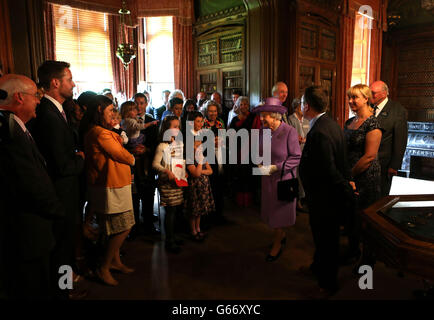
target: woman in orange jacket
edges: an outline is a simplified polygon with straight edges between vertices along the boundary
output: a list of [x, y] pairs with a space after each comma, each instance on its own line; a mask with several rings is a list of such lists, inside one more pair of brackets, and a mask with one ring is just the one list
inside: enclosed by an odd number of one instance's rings
[[96, 96], [87, 110], [87, 128], [84, 140], [89, 198], [91, 210], [97, 214], [100, 227], [109, 239], [102, 265], [97, 271], [97, 275], [104, 283], [114, 286], [118, 284], [111, 274], [110, 269], [118, 270], [123, 273], [130, 273], [134, 270], [124, 265], [120, 259], [120, 248], [135, 222], [132, 202], [131, 183], [131, 170], [130, 166], [134, 165], [134, 157], [122, 146], [122, 138], [116, 133], [110, 130], [113, 116], [113, 105], [111, 100], [104, 96]]

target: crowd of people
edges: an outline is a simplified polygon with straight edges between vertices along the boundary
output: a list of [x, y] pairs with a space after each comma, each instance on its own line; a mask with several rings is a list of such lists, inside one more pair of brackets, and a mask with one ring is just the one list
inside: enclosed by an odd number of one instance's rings
[[[203, 225], [225, 223], [225, 198], [231, 197], [239, 207], [251, 207], [254, 201], [261, 206], [261, 219], [275, 232], [271, 248], [264, 257], [267, 262], [277, 261], [287, 241], [285, 229], [295, 224], [297, 210], [308, 211], [315, 251], [312, 265], [299, 271], [316, 276], [322, 294], [333, 294], [338, 290], [339, 242], [341, 225], [345, 227], [350, 246], [344, 259], [358, 259], [361, 255], [361, 241], [360, 212], [389, 192], [391, 178], [399, 170], [406, 145], [407, 133], [406, 112], [402, 106], [388, 99], [388, 88], [384, 82], [376, 81], [369, 87], [361, 83], [348, 89], [349, 105], [355, 116], [348, 119], [343, 129], [327, 114], [328, 96], [322, 87], [307, 87], [302, 97], [293, 100], [290, 110], [284, 106], [288, 93], [287, 85], [280, 81], [272, 88], [271, 96], [254, 108], [240, 90], [232, 92], [233, 107], [223, 106], [220, 93], [214, 92], [208, 101], [206, 93], [200, 92], [195, 99], [186, 99], [181, 89], [161, 92], [164, 103], [161, 107], [152, 107], [148, 92], [138, 93], [118, 107], [110, 89], [99, 93], [87, 91], [72, 99], [75, 85], [68, 62], [46, 61], [38, 68], [38, 85], [25, 76], [11, 74], [0, 77], [0, 88], [7, 98], [0, 100], [0, 159], [2, 222], [0, 249], [4, 277], [0, 278], [0, 293], [11, 298], [46, 299], [78, 299], [81, 293], [59, 288], [58, 270], [63, 266], [72, 266], [72, 282], [79, 282], [82, 276], [95, 277], [107, 285], [116, 286], [118, 282], [111, 272], [133, 273], [134, 269], [122, 263], [121, 246], [126, 239], [134, 240], [138, 235], [155, 233], [154, 199], [164, 209], [165, 249], [172, 254], [180, 254], [183, 242], [178, 233], [185, 232], [191, 241], [202, 242], [208, 237]], [[248, 156], [252, 129], [260, 130], [260, 138], [266, 129], [271, 135], [271, 164], [255, 164]], [[248, 131], [249, 141], [238, 140], [236, 164], [229, 164], [230, 153], [221, 152], [225, 145], [218, 133], [224, 128]], [[298, 194], [287, 200], [278, 199], [279, 181], [298, 179]], [[89, 263], [84, 244], [86, 238], [101, 243], [100, 258], [94, 267]], [[193, 157], [186, 149], [188, 135], [194, 136]], [[259, 138], [259, 150], [262, 155], [268, 149]], [[213, 150], [207, 150], [205, 143], [212, 136]], [[261, 176], [251, 174], [254, 166], [261, 170]]]

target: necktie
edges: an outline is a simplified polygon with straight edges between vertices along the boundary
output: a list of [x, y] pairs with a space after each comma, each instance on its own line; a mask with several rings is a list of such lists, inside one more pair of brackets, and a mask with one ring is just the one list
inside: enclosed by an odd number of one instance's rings
[[29, 131], [27, 130], [26, 129], [25, 133], [27, 137], [28, 137], [30, 141], [34, 142], [34, 141]]
[[374, 116], [378, 116], [376, 115], [378, 108], [378, 106], [377, 105], [373, 105], [372, 108], [373, 108], [373, 112]]
[[63, 109], [61, 113], [65, 121], [68, 122], [67, 119], [66, 115], [64, 111]]

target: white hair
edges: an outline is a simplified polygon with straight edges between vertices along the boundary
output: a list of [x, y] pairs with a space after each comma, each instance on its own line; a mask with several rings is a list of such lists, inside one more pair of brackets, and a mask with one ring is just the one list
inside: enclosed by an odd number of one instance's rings
[[250, 108], [250, 102], [248, 97], [246, 96], [239, 96], [234, 105], [234, 112], [237, 114], [239, 114], [240, 110], [240, 106], [243, 101], [248, 103], [249, 105], [249, 110]]
[[275, 95], [273, 94], [277, 91], [278, 91], [279, 84], [280, 85], [285, 85], [287, 87], [286, 83], [285, 83], [281, 81], [280, 81], [276, 83], [275, 83], [273, 87], [272, 86], [272, 91], [271, 93], [273, 97]]
[[6, 91], [8, 95], [6, 99], [4, 100], [0, 100], [0, 106], [3, 106], [10, 105], [13, 99], [13, 97], [14, 93], [19, 92], [24, 92], [30, 89], [32, 89], [30, 82], [25, 81], [22, 77], [8, 76], [10, 77], [6, 81], [0, 82], [0, 89]]
[[169, 101], [173, 98], [177, 97], [183, 100], [183, 101], [185, 100], [184, 95], [184, 93], [179, 89], [175, 89], [177, 90], [172, 91], [169, 96]]
[[282, 118], [282, 114], [275, 112], [268, 112], [269, 116], [274, 119], [277, 120], [279, 120], [279, 122]]
[[211, 106], [216, 106], [218, 114], [221, 114], [222, 112], [222, 108], [220, 104], [213, 100], [208, 100], [204, 103], [203, 112], [204, 116], [206, 117], [208, 113], [208, 108]]

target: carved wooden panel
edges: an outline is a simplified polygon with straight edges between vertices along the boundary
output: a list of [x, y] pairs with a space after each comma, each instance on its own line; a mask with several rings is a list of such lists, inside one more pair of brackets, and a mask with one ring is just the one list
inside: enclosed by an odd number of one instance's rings
[[400, 44], [397, 51], [398, 57], [396, 65], [397, 69], [397, 87], [395, 95], [402, 105], [406, 107], [408, 111], [408, 117], [409, 121], [434, 121], [434, 39], [426, 39], [425, 41], [417, 43], [405, 43]]
[[336, 59], [336, 33], [328, 29], [324, 28], [321, 29], [320, 51], [320, 58], [323, 59], [333, 61], [337, 60]]
[[302, 56], [315, 58], [317, 56], [318, 46], [318, 39], [317, 41], [318, 35], [317, 26], [307, 23], [303, 22], [301, 25], [301, 45], [300, 52]]
[[315, 67], [313, 66], [300, 65], [299, 80], [299, 91], [300, 97], [303, 92], [304, 92], [305, 88], [306, 88], [315, 84]]

